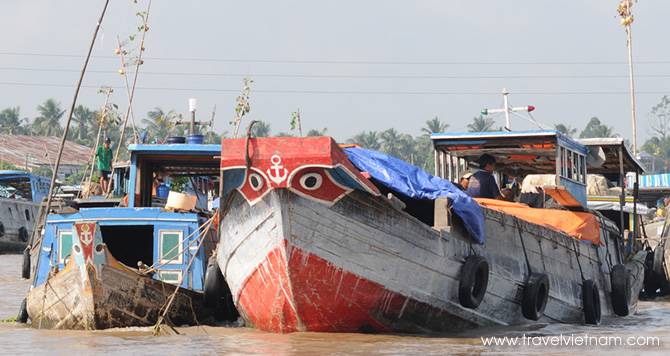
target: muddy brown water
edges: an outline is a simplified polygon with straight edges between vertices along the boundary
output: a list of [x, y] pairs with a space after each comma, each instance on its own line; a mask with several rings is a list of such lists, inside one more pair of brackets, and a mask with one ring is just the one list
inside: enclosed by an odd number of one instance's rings
[[[151, 328], [130, 328], [90, 332], [84, 331], [68, 331], [38, 330], [25, 325], [8, 322], [0, 323], [0, 354], [62, 354], [74, 356], [98, 353], [111, 354], [158, 354], [163, 355], [186, 354], [260, 354], [280, 355], [303, 354], [485, 354], [523, 354], [562, 355], [600, 353], [634, 355], [642, 353], [664, 355], [670, 354], [670, 299], [641, 302], [637, 314], [626, 318], [616, 318], [596, 327], [590, 326], [555, 324], [538, 324], [519, 327], [502, 327], [465, 332], [459, 335], [432, 335], [428, 336], [318, 333], [298, 333], [283, 335], [267, 333], [244, 327], [221, 326], [217, 327], [188, 327], [178, 328], [180, 335], [151, 336]], [[0, 319], [15, 317], [30, 283], [20, 278], [21, 255], [0, 255]], [[602, 342], [607, 337], [617, 337], [625, 340], [630, 337], [645, 337], [658, 344], [643, 346], [632, 345], [622, 346], [593, 346], [594, 342]], [[535, 339], [526, 339], [526, 345], [512, 346], [483, 346], [481, 335], [513, 338], [527, 336]], [[572, 334], [573, 344], [552, 347], [551, 340], [538, 338], [561, 335], [568, 341]], [[592, 346], [576, 345], [576, 337], [590, 338]]]

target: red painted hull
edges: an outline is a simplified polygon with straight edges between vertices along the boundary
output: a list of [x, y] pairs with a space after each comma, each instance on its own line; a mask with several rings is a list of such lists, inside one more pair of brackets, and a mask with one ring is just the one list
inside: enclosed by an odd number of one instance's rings
[[[238, 302], [238, 309], [253, 326], [264, 331], [283, 333], [302, 331], [327, 332], [372, 332], [411, 331], [424, 332], [431, 329], [430, 324], [438, 324], [441, 330], [444, 326], [439, 317], [445, 312], [390, 291], [379, 284], [367, 280], [334, 266], [324, 259], [294, 247], [288, 247], [284, 240], [284, 246], [273, 249], [247, 280], [240, 291]], [[452, 326], [461, 327], [463, 323], [456, 322]], [[426, 320], [430, 316], [436, 320]]]

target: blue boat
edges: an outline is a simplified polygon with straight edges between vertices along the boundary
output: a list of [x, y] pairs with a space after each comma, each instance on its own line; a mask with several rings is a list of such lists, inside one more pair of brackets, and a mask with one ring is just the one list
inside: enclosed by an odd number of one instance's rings
[[0, 253], [18, 253], [24, 250], [32, 233], [38, 215], [40, 203], [48, 194], [50, 179], [38, 176], [29, 172], [14, 170], [0, 170]]
[[[131, 162], [127, 174], [116, 174], [117, 186], [126, 187], [113, 199], [96, 199], [76, 201], [74, 207], [67, 207], [48, 215], [42, 237], [32, 256], [36, 263], [32, 276], [32, 285], [26, 300], [26, 309], [33, 326], [44, 328], [71, 329], [101, 329], [119, 327], [155, 325], [160, 317], [176, 325], [202, 323], [221, 310], [218, 299], [210, 309], [204, 305], [205, 276], [209, 258], [217, 243], [215, 214], [206, 207], [217, 194], [218, 184], [220, 145], [169, 144], [165, 145], [129, 144]], [[171, 202], [173, 197], [185, 199], [192, 205], [186, 206]], [[166, 195], [168, 186], [173, 191]]]

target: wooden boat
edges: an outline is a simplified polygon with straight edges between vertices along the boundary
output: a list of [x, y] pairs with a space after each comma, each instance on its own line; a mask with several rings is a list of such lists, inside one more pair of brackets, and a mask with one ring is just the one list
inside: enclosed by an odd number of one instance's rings
[[5, 170], [0, 170], [0, 253], [19, 253], [25, 249], [33, 232], [35, 222], [37, 218], [41, 201], [48, 193], [50, 180], [23, 171]]
[[28, 313], [31, 317], [34, 326], [41, 328], [94, 330], [125, 326], [150, 326], [155, 324], [171, 295], [176, 292], [176, 296], [167, 316], [174, 325], [195, 325], [199, 320], [205, 320], [205, 310], [201, 294], [149, 277], [117, 261], [102, 240], [99, 227], [96, 222], [76, 222], [74, 226], [75, 235], [72, 243], [73, 254], [64, 265], [62, 270], [50, 273], [45, 282], [30, 291], [27, 301]]
[[[26, 301], [28, 314], [33, 326], [42, 328], [91, 329], [151, 325], [157, 322], [159, 314], [168, 309], [167, 319], [176, 325], [202, 323], [220, 312], [220, 296], [204, 305], [206, 287], [205, 274], [208, 267], [208, 258], [212, 253], [217, 241], [211, 213], [206, 209], [210, 188], [219, 186], [212, 181], [218, 176], [220, 145], [146, 145], [129, 145], [132, 161], [126, 183], [121, 185], [126, 188], [126, 199], [94, 199], [90, 201], [75, 201], [75, 210], [71, 207], [48, 215], [40, 242], [32, 256], [36, 261], [31, 288]], [[179, 178], [183, 183], [183, 189], [192, 193], [194, 207], [166, 208], [166, 201], [152, 187], [159, 174], [175, 188]], [[114, 206], [127, 199], [127, 207]], [[168, 307], [168, 300], [174, 292], [176, 296]]]
[[[260, 138], [223, 140], [221, 165], [230, 206], [221, 223], [221, 239], [217, 252], [218, 262], [239, 312], [251, 326], [271, 332], [319, 331], [338, 332], [406, 332], [459, 331], [480, 326], [521, 324], [534, 321], [596, 324], [615, 316], [634, 313], [644, 273], [644, 250], [625, 263], [619, 231], [614, 223], [584, 210], [586, 165], [584, 147], [552, 130], [537, 133], [515, 134], [434, 135], [438, 175], [455, 177], [478, 155], [496, 150], [501, 173], [526, 166], [529, 173], [559, 172], [558, 183], [545, 189], [565, 197], [572, 210], [534, 209], [518, 204], [503, 208], [490, 201], [480, 201], [481, 207], [456, 191], [451, 184], [413, 168], [400, 174], [392, 169], [410, 165], [379, 153], [362, 150], [373, 160], [367, 166], [355, 158], [359, 148], [341, 148], [330, 138]], [[410, 188], [418, 176], [446, 190], [448, 198], [427, 199], [402, 193], [392, 185], [399, 182]], [[478, 243], [463, 215], [479, 208], [482, 243]], [[583, 220], [573, 230], [547, 221], [528, 220], [528, 212], [547, 220]], [[565, 175], [568, 165], [556, 158], [558, 151], [582, 169]]]

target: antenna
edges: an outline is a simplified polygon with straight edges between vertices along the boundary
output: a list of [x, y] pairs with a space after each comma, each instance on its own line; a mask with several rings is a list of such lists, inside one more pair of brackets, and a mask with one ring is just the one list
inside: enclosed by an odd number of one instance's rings
[[535, 110], [535, 107], [531, 105], [518, 107], [509, 107], [508, 99], [509, 91], [505, 88], [502, 89], [503, 101], [503, 108], [495, 109], [491, 109], [485, 108], [481, 110], [481, 114], [485, 115], [497, 113], [505, 113], [505, 117], [506, 121], [505, 128], [506, 131], [511, 131], [510, 114], [514, 112], [527, 112], [529, 113]]

